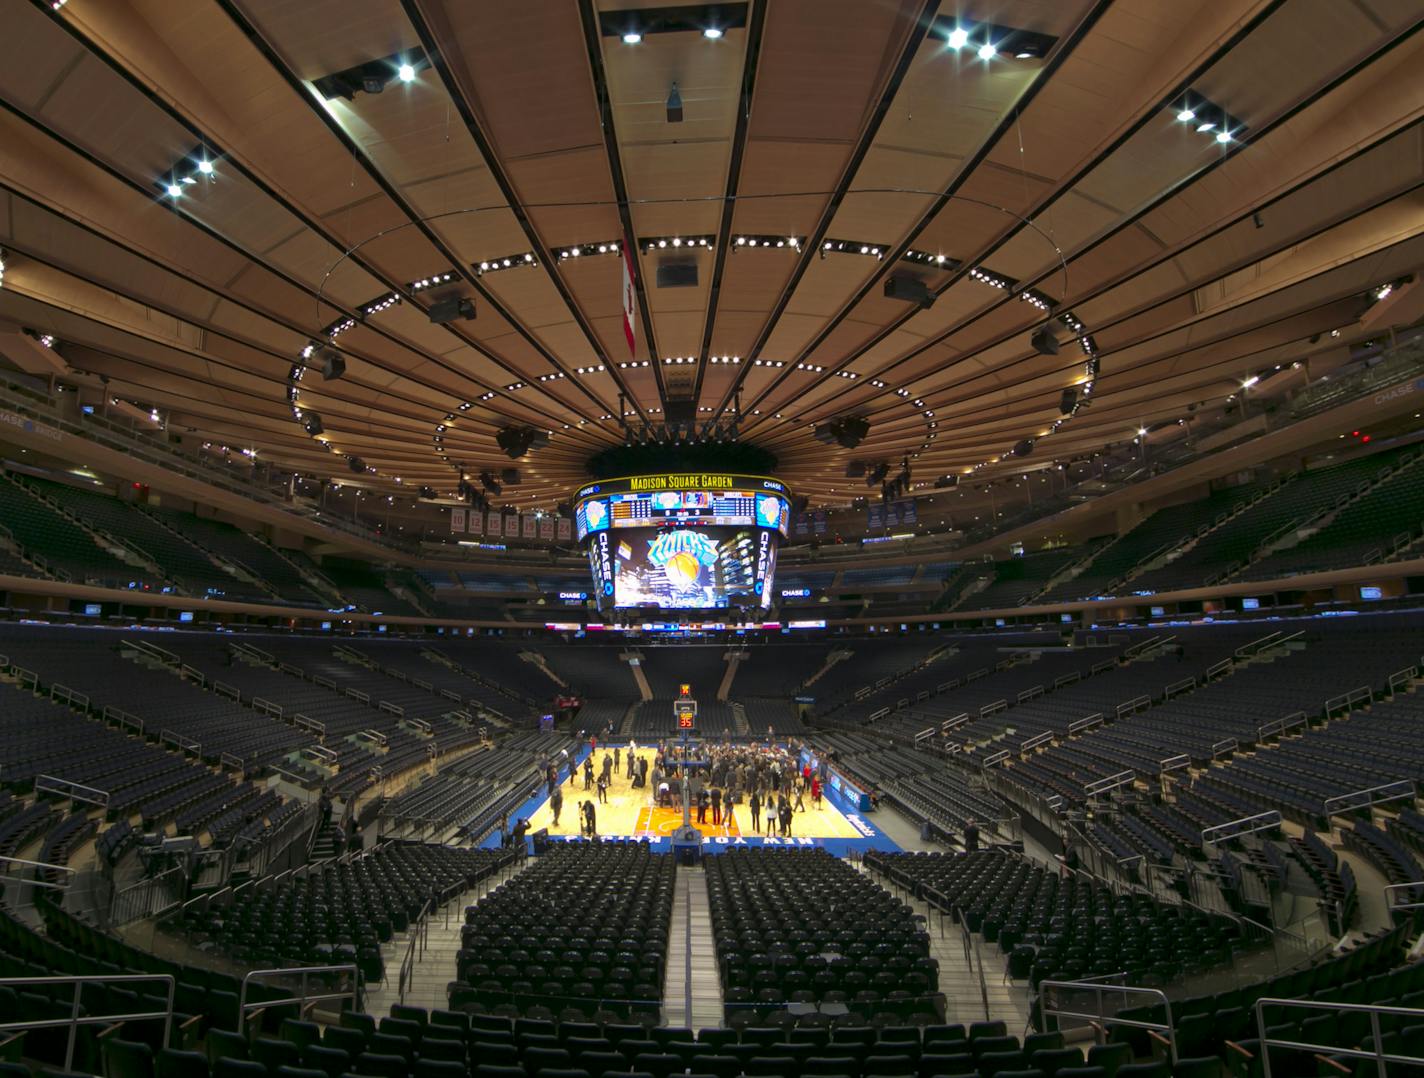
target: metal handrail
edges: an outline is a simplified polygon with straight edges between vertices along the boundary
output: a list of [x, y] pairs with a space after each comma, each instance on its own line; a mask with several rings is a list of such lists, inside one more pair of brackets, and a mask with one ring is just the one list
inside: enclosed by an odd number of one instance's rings
[[[73, 1058], [78, 1026], [83, 1025], [106, 1024], [119, 1022], [164, 1019], [163, 1045], [170, 1042], [176, 981], [172, 974], [97, 974], [63, 976], [0, 978], [0, 986], [49, 986], [72, 985], [74, 989], [70, 1016], [66, 1018], [46, 1019], [0, 1022], [0, 1031], [68, 1027], [64, 1069], [67, 1073], [73, 1069]], [[86, 1015], [80, 1013], [82, 985], [90, 983], [99, 984], [128, 983], [134, 982], [161, 982], [167, 985], [167, 1006], [165, 1011], [142, 1012], [113, 1015]]]
[[[1101, 1027], [1116, 1025], [1158, 1032], [1166, 1036], [1172, 1064], [1177, 1063], [1177, 1047], [1171, 1003], [1165, 993], [1158, 989], [1109, 985], [1085, 980], [1077, 981], [1061, 981], [1043, 980], [1039, 986], [1039, 1013], [1041, 1020], [1051, 1016], [1057, 1018], [1073, 1018], [1096, 1023]], [[1125, 995], [1143, 995], [1152, 997], [1161, 1003], [1165, 1016], [1165, 1023], [1107, 1015], [1103, 1004], [1105, 991]], [[1082, 1013], [1049, 1006], [1047, 997], [1048, 989], [1093, 992], [1097, 1002], [1097, 1013]]]
[[[360, 1009], [361, 978], [359, 968], [354, 964], [251, 970], [244, 976], [239, 996], [238, 1032], [243, 1033], [248, 1012], [295, 1003], [305, 1012], [308, 1004], [329, 1000], [350, 999], [352, 1011]], [[288, 977], [300, 975], [300, 996], [271, 1000], [264, 1000], [248, 1003], [247, 998], [249, 986], [255, 978], [264, 979], [281, 976]], [[342, 991], [311, 994], [307, 992], [307, 980], [310, 975], [331, 973], [351, 974], [350, 988]]]
[[433, 910], [433, 899], [427, 899], [416, 919], [410, 926], [410, 938], [398, 972], [398, 997], [400, 1002], [404, 1004], [405, 995], [413, 973], [414, 966], [417, 960], [416, 953], [419, 947], [419, 957], [423, 959], [428, 938], [428, 927], [429, 917]]
[[[1387, 1078], [1389, 1072], [1385, 1063], [1424, 1064], [1424, 1057], [1402, 1055], [1385, 1052], [1382, 1046], [1382, 1033], [1379, 1022], [1380, 1014], [1398, 1014], [1424, 1020], [1424, 1009], [1408, 1008], [1374, 1004], [1351, 1004], [1332, 1001], [1296, 1000], [1266, 997], [1257, 1000], [1254, 1008], [1258, 1038], [1261, 1047], [1262, 1078], [1271, 1078], [1270, 1047], [1285, 1048], [1293, 1050], [1344, 1056], [1355, 1059], [1375, 1060], [1380, 1078]], [[1268, 1037], [1264, 1015], [1265, 1006], [1294, 1007], [1316, 1010], [1363, 1012], [1369, 1014], [1373, 1049], [1319, 1045]]]

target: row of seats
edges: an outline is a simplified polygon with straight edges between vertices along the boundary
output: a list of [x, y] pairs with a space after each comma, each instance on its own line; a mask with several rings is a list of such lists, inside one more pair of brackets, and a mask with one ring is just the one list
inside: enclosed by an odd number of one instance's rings
[[844, 861], [819, 848], [735, 849], [708, 860], [706, 871], [712, 926], [728, 1018], [744, 1020], [798, 1003], [834, 1003], [868, 1016], [882, 1010], [907, 1018], [910, 1014], [943, 1014], [943, 1001], [938, 996], [938, 964], [929, 954], [929, 939], [922, 918]]
[[674, 870], [671, 855], [652, 853], [645, 843], [599, 843], [556, 845], [533, 865], [467, 909], [460, 950], [456, 958], [458, 983], [451, 988], [451, 1005], [477, 1004], [487, 1009], [504, 1007], [516, 1013], [579, 1012], [602, 1009], [622, 1013], [658, 1014], [662, 998]]

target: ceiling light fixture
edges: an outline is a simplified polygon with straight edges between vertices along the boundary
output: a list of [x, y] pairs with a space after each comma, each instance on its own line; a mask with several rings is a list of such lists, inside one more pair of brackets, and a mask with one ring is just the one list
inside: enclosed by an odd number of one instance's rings
[[983, 60], [989, 60], [993, 58], [997, 55], [997, 49], [994, 44], [990, 42], [986, 42], [985, 44], [981, 45], [977, 51], [978, 57]]
[[711, 40], [715, 40], [719, 39], [723, 36], [723, 32], [720, 28], [708, 26], [702, 30], [704, 38]]
[[414, 81], [415, 77], [415, 69], [410, 63], [402, 63], [398, 68], [397, 75], [400, 82], [407, 83]]
[[622, 36], [622, 40], [624, 44], [631, 45], [635, 45], [641, 43], [643, 39], [642, 33], [636, 31], [627, 31]]
[[956, 27], [948, 33], [946, 41], [949, 47], [955, 49], [961, 48], [968, 42], [968, 31], [960, 27]]

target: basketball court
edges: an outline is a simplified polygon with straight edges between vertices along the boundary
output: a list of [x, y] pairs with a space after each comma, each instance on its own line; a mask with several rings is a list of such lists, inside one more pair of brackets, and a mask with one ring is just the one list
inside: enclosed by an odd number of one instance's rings
[[[581, 769], [574, 784], [562, 783], [563, 803], [557, 825], [546, 791], [542, 790], [517, 815], [528, 816], [532, 833], [547, 828], [550, 838], [578, 840], [582, 835], [580, 807], [584, 801], [594, 801], [598, 836], [604, 838], [647, 840], [655, 845], [670, 845], [670, 836], [682, 824], [682, 809], [656, 806], [653, 788], [633, 788], [629, 777], [625, 752], [621, 771], [612, 775], [607, 803], [598, 803], [596, 785], [585, 792]], [[898, 849], [854, 808], [827, 789], [818, 808], [813, 806], [809, 793], [804, 798], [805, 811], [794, 812], [790, 836], [769, 833], [764, 812], [757, 829], [745, 804], [735, 806], [730, 821], [725, 817], [715, 825], [711, 808], [706, 809], [706, 822], [699, 823], [695, 806], [691, 814], [692, 823], [704, 836], [704, 847], [796, 845], [803, 846], [826, 846], [839, 853], [851, 848]], [[639, 748], [637, 755], [648, 760], [650, 775], [656, 750]], [[601, 773], [604, 747], [595, 752], [595, 777]]]

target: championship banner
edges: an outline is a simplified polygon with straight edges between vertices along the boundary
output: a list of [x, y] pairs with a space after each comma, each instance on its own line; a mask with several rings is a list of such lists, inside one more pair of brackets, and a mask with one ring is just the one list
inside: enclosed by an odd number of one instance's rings
[[504, 526], [504, 535], [508, 538], [514, 538], [519, 536], [519, 522], [520, 518], [518, 513], [510, 513], [505, 515]]
[[502, 526], [502, 518], [500, 513], [496, 510], [492, 510], [487, 514], [486, 529], [487, 535], [493, 537], [499, 537], [503, 535]]
[[471, 509], [468, 514], [467, 522], [468, 528], [468, 533], [474, 535], [481, 535], [484, 531], [484, 514], [477, 510]]
[[521, 537], [528, 539], [534, 539], [537, 535], [538, 519], [532, 514], [524, 514], [521, 519]]
[[828, 530], [828, 514], [826, 510], [816, 510], [813, 515], [813, 529], [815, 534], [820, 535], [826, 534]]
[[554, 521], [552, 517], [545, 516], [539, 520], [539, 539], [552, 540], [555, 534]]
[[636, 294], [634, 286], [634, 272], [632, 246], [625, 235], [623, 244], [622, 295], [623, 326], [631, 357], [636, 354]]
[[903, 524], [912, 525], [917, 523], [917, 503], [912, 499], [901, 502], [901, 519]]
[[461, 534], [465, 532], [466, 524], [466, 509], [463, 507], [452, 507], [450, 513], [450, 529], [452, 534]]
[[562, 517], [557, 520], [556, 530], [558, 540], [567, 541], [572, 539], [573, 529], [573, 523], [571, 519]]
[[885, 525], [885, 506], [880, 503], [874, 503], [867, 506], [867, 528], [871, 530], [882, 529]]

